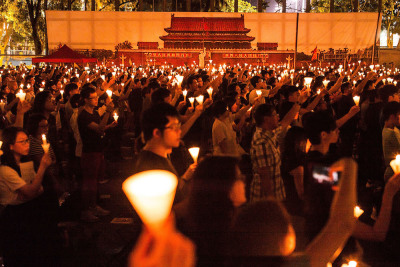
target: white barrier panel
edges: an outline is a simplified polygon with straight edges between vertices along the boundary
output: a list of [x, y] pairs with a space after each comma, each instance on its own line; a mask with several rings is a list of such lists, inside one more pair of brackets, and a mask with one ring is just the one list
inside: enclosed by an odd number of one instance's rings
[[[171, 17], [173, 13], [177, 17], [240, 17], [242, 13], [198, 12], [118, 12], [46, 11], [46, 16], [48, 39], [50, 50], [60, 44], [66, 44], [73, 49], [108, 49], [113, 50], [116, 45], [127, 40], [132, 43], [133, 48], [137, 48], [137, 42], [158, 42], [161, 49], [164, 43], [159, 37], [167, 34], [164, 29], [171, 26]], [[299, 17], [298, 52], [309, 54], [317, 45], [320, 50], [346, 48], [355, 51], [373, 46], [377, 23], [378, 13], [300, 13]], [[297, 13], [244, 13], [244, 26], [251, 31], [247, 35], [255, 38], [251, 47], [256, 48], [258, 42], [278, 43], [278, 50], [295, 50], [296, 21]], [[378, 37], [380, 33], [380, 22], [378, 28]]]

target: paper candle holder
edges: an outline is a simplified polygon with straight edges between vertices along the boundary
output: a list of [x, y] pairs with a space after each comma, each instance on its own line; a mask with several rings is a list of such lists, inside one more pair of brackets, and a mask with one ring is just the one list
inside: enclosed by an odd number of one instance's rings
[[200, 148], [198, 147], [193, 147], [188, 149], [194, 161], [194, 163], [197, 163], [197, 161], [199, 153]]
[[177, 177], [173, 173], [162, 170], [151, 170], [138, 173], [127, 178], [123, 183], [122, 188], [127, 197], [145, 225], [152, 231], [156, 233], [159, 232], [163, 224], [169, 216], [173, 202], [178, 181]]
[[204, 96], [202, 95], [198, 95], [200, 96], [196, 97], [196, 101], [200, 104], [198, 105], [202, 105], [204, 100]]
[[396, 158], [390, 162], [390, 166], [391, 166], [395, 174], [400, 173], [400, 155], [398, 155], [400, 154], [396, 155]]

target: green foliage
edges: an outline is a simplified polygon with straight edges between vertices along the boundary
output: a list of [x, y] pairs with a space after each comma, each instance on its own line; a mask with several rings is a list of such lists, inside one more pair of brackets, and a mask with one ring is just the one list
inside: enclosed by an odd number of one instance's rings
[[[253, 6], [248, 2], [244, 0], [238, 0], [238, 12], [248, 13], [257, 12], [257, 7]], [[226, 0], [226, 4], [222, 9], [223, 12], [234, 12], [234, 4], [235, 0]]]

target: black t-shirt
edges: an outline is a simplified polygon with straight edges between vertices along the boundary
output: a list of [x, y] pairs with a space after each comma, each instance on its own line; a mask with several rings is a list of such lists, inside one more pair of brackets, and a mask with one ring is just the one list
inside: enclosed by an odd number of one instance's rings
[[178, 174], [171, 162], [168, 158], [165, 158], [147, 150], [142, 150], [138, 155], [136, 161], [134, 165], [134, 173], [138, 173], [143, 171], [152, 170], [165, 170], [173, 173], [178, 176]]
[[325, 166], [330, 166], [334, 162], [333, 158], [328, 155], [324, 155], [317, 151], [311, 151], [306, 155], [304, 174], [305, 200], [306, 233], [310, 241], [317, 236], [324, 226], [329, 218], [330, 207], [334, 194], [334, 192], [331, 185], [324, 184], [320, 184], [314, 180], [312, 175], [313, 167], [317, 164]]
[[93, 122], [97, 124], [100, 124], [101, 119], [97, 111], [93, 111], [92, 115], [84, 109], [78, 116], [78, 125], [79, 131], [83, 146], [82, 151], [83, 153], [98, 152], [103, 152], [104, 148], [104, 143], [103, 136], [97, 132], [89, 128], [88, 125]]

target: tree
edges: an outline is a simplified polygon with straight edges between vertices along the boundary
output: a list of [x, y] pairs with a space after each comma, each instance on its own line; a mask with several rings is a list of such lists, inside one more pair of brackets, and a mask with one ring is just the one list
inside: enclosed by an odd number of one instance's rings
[[[238, 12], [249, 13], [257, 12], [257, 8], [254, 6], [253, 6], [248, 2], [244, 0], [238, 0]], [[237, 0], [227, 0], [226, 4], [222, 10], [220, 11], [227, 12], [235, 12], [235, 1]]]

